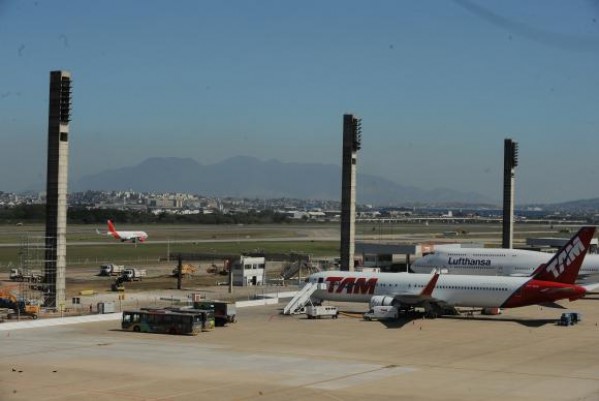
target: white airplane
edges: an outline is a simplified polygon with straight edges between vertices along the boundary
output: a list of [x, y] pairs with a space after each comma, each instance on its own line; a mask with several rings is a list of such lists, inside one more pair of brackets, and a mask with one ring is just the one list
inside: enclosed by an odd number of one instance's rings
[[114, 237], [115, 239], [119, 239], [122, 242], [130, 241], [134, 243], [139, 242], [143, 242], [147, 239], [148, 235], [145, 231], [117, 231], [114, 225], [111, 220], [107, 220], [108, 230], [105, 234], [101, 233], [98, 229], [96, 232], [101, 235], [106, 235]]
[[[546, 264], [554, 254], [527, 250], [511, 249], [463, 248], [453, 248], [451, 249], [440, 249], [418, 259], [410, 265], [410, 270], [415, 273], [431, 273], [435, 271], [448, 274], [465, 274], [489, 276], [516, 276], [525, 277], [529, 276], [541, 265]], [[579, 278], [599, 273], [599, 254], [587, 254], [579, 272]]]
[[461, 275], [402, 273], [361, 273], [341, 271], [333, 271], [321, 272], [310, 275], [306, 281], [316, 290], [311, 294], [311, 299], [353, 302], [370, 302], [371, 307], [391, 305], [401, 310], [408, 310], [415, 307], [423, 307], [431, 318], [439, 316], [456, 307], [511, 308], [539, 304], [552, 304], [556, 301], [564, 299], [574, 301], [599, 288], [599, 284], [579, 285], [574, 283], [595, 231], [595, 227], [583, 227], [560, 251], [555, 254], [547, 264], [539, 267], [531, 277]]

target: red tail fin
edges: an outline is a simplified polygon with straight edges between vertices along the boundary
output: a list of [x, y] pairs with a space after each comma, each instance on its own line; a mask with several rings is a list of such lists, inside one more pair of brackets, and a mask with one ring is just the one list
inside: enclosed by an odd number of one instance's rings
[[427, 297], [431, 297], [433, 291], [439, 278], [439, 273], [435, 272], [433, 276], [429, 282], [426, 286], [422, 291], [420, 295], [423, 296]]
[[572, 237], [565, 246], [560, 249], [547, 264], [538, 270], [533, 277], [537, 280], [559, 282], [569, 284], [573, 284], [577, 277], [581, 266], [592, 239], [595, 233], [595, 227], [587, 226], [580, 229], [577, 234]]
[[114, 225], [111, 220], [107, 220], [108, 228], [109, 231], [115, 239], [120, 239], [120, 237], [116, 230]]

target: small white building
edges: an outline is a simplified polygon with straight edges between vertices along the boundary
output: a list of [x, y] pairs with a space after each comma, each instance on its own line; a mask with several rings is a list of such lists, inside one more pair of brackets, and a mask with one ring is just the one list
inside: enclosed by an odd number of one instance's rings
[[248, 256], [242, 255], [239, 260], [233, 264], [232, 275], [233, 285], [238, 286], [244, 286], [263, 285], [265, 282], [265, 256]]

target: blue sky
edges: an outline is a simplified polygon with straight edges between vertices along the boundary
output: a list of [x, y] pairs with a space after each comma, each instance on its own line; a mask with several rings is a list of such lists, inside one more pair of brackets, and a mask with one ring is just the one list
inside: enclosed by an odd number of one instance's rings
[[360, 172], [379, 175], [401, 184], [428, 189], [442, 187], [475, 192], [501, 200], [503, 140], [511, 137], [520, 144], [520, 164], [516, 173], [517, 202], [554, 202], [599, 196], [599, 0], [509, 0], [337, 1], [124, 1], [0, 0], [0, 190], [15, 191], [43, 184], [45, 177], [49, 70], [65, 69], [72, 73], [74, 90], [70, 145], [70, 175], [72, 179], [109, 168], [134, 165], [152, 156], [190, 157], [207, 165], [237, 155], [294, 162], [341, 163], [342, 113], [353, 112], [363, 119], [363, 139], [358, 164]]

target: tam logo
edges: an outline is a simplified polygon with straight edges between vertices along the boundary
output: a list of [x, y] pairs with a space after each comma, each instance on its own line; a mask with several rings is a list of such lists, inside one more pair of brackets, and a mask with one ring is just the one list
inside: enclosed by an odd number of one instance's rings
[[560, 274], [562, 274], [567, 267], [581, 254], [585, 251], [585, 248], [578, 236], [573, 239], [572, 243], [568, 245], [564, 251], [557, 255], [550, 264], [548, 264], [546, 268], [546, 272], [551, 272], [556, 279]]
[[347, 294], [374, 294], [378, 278], [372, 278], [368, 279], [364, 278], [346, 277], [327, 277], [328, 286], [327, 291], [330, 293], [341, 293], [345, 292]]

